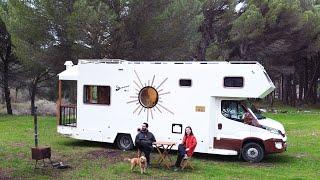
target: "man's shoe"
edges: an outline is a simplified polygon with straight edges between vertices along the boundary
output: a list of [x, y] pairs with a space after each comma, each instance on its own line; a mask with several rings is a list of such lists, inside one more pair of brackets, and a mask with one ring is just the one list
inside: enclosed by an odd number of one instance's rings
[[179, 168], [175, 167], [174, 169], [174, 173], [175, 172], [179, 171]]
[[147, 164], [147, 168], [151, 168], [151, 164]]
[[189, 158], [188, 157], [186, 153], [183, 159], [185, 160]]

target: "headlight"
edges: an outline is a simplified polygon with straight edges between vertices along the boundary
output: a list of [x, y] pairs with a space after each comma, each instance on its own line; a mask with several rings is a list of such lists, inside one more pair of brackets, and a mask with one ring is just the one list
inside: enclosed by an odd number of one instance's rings
[[275, 147], [278, 149], [282, 149], [283, 148], [282, 143], [283, 142], [275, 142]]
[[279, 135], [281, 135], [281, 131], [277, 129], [266, 126], [263, 126], [261, 127], [271, 132], [272, 133]]

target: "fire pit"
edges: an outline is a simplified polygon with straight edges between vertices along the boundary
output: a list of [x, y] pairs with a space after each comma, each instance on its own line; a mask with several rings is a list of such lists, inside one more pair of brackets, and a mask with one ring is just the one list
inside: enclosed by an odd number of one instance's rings
[[32, 155], [32, 159], [35, 160], [36, 160], [35, 168], [37, 168], [37, 162], [40, 160], [44, 161], [43, 162], [44, 167], [45, 165], [45, 161], [43, 160], [48, 159], [49, 159], [50, 163], [51, 164], [52, 164], [51, 159], [51, 148], [49, 147], [35, 147], [31, 148]]

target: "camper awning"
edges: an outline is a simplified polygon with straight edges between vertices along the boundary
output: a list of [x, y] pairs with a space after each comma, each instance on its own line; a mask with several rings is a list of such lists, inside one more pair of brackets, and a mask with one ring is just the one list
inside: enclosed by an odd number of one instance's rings
[[58, 74], [59, 78], [59, 80], [77, 80], [78, 78], [78, 67], [79, 66], [75, 65], [71, 67], [69, 67], [64, 71]]

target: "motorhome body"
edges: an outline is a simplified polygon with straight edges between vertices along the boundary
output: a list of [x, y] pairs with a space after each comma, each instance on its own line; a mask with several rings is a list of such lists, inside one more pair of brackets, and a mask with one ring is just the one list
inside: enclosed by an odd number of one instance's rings
[[[58, 132], [76, 139], [115, 143], [122, 149], [130, 149], [135, 144], [132, 140], [137, 133], [137, 128], [144, 122], [149, 122], [149, 130], [155, 134], [157, 140], [170, 141], [180, 143], [186, 126], [192, 127], [198, 141], [196, 152], [227, 155], [242, 155], [248, 161], [259, 162], [265, 154], [283, 152], [286, 147], [287, 138], [282, 124], [271, 119], [262, 117], [245, 101], [249, 98], [263, 98], [276, 88], [263, 67], [257, 62], [143, 62], [101, 59], [102, 60], [79, 60], [77, 65], [67, 62], [67, 69], [59, 74], [58, 127]], [[77, 81], [77, 105], [67, 105], [62, 102], [62, 81]], [[245, 121], [245, 114], [251, 116], [259, 125], [254, 125]]]

